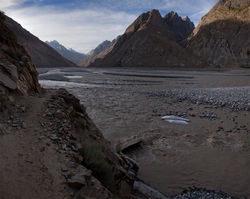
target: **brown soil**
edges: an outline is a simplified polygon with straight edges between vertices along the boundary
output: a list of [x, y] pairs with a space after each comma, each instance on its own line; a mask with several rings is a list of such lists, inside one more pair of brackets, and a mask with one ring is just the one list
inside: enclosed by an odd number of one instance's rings
[[[48, 94], [40, 98], [38, 97], [20, 97], [10, 108], [11, 112], [5, 112], [5, 116], [1, 117], [0, 124], [0, 128], [2, 131], [0, 134], [0, 188], [0, 194], [2, 199], [21, 198], [34, 198], [38, 199], [51, 198], [60, 199], [65, 198], [69, 198], [71, 192], [65, 183], [65, 179], [61, 173], [61, 169], [65, 166], [66, 158], [64, 155], [57, 153], [56, 146], [49, 138], [44, 137], [44, 129], [40, 127], [44, 120], [43, 115], [43, 103], [50, 98]], [[24, 122], [23, 127], [12, 127], [7, 123], [10, 123], [10, 117], [14, 117]], [[20, 111], [16, 111], [21, 107], [26, 107], [24, 112]]]

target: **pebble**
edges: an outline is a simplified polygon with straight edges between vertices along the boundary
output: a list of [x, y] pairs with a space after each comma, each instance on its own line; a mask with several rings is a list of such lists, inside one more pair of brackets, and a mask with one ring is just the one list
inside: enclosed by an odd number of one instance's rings
[[197, 88], [175, 89], [168, 89], [164, 91], [142, 92], [145, 94], [154, 97], [165, 97], [175, 99], [178, 101], [183, 100], [188, 100], [195, 104], [201, 105], [211, 105], [215, 108], [222, 107], [227, 107], [235, 111], [239, 111], [242, 110], [246, 111], [250, 111], [250, 87], [230, 87], [228, 88]]
[[200, 188], [192, 187], [194, 188], [189, 188], [189, 189], [184, 191], [180, 194], [172, 198], [175, 199], [239, 199], [241, 198], [233, 197], [227, 194], [220, 191], [218, 192], [210, 190], [204, 189], [205, 188]]

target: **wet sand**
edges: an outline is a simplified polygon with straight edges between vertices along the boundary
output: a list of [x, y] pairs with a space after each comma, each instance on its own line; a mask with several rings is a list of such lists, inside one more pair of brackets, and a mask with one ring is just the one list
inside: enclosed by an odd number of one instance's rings
[[[47, 87], [65, 87], [79, 98], [86, 108], [88, 113], [106, 137], [114, 146], [118, 143], [130, 138], [142, 138], [143, 142], [142, 146], [128, 154], [139, 163], [140, 167], [138, 177], [167, 195], [172, 196], [191, 186], [203, 187], [215, 190], [221, 190], [235, 196], [242, 197], [250, 197], [250, 113], [248, 109], [250, 101], [250, 71], [230, 71], [224, 72], [208, 71], [184, 71], [113, 69], [88, 69], [76, 70], [68, 69], [63, 71], [55, 71], [56, 76], [52, 79], [57, 80], [59, 74], [61, 82], [51, 81], [51, 73], [46, 78], [46, 72], [43, 75], [41, 83]], [[191, 121], [189, 125], [172, 124], [160, 118], [166, 115], [174, 115], [187, 118]], [[164, 91], [171, 91], [171, 94], [164, 95]]]

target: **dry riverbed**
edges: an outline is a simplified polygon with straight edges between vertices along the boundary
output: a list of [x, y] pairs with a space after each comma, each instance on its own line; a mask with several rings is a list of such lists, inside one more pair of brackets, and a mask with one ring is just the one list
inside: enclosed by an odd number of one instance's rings
[[[123, 143], [129, 140], [137, 139], [142, 141], [141, 145], [127, 152], [130, 156], [138, 162], [140, 166], [138, 177], [168, 196], [173, 196], [192, 186], [227, 192], [231, 195], [239, 197], [250, 197], [250, 111], [250, 71], [207, 72], [154, 70], [108, 69], [65, 69], [67, 70], [41, 71], [40, 82], [45, 87], [64, 87], [77, 96], [85, 106], [90, 116], [101, 130], [105, 136], [114, 146], [118, 143]], [[160, 118], [169, 115], [179, 116], [190, 120], [189, 124], [179, 124], [171, 123]]]

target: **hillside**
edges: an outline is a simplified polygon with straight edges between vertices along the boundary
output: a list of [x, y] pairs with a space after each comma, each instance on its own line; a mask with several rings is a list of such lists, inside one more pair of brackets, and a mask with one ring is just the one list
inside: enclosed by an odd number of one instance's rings
[[19, 44], [23, 46], [31, 57], [34, 64], [38, 67], [71, 67], [76, 65], [63, 57], [59, 54], [52, 48], [35, 36], [26, 30], [19, 24], [15, 21], [7, 16], [5, 22], [7, 26], [15, 35]]
[[250, 0], [219, 0], [217, 4], [202, 18], [199, 24], [195, 29], [192, 34], [187, 40], [186, 46], [188, 50], [192, 51], [196, 55], [197, 55], [202, 59], [207, 61], [214, 65], [222, 67], [250, 67]]
[[38, 81], [38, 74], [35, 67], [32, 63], [31, 59], [23, 47], [18, 44], [15, 36], [7, 27], [4, 22], [6, 17], [0, 12], [0, 109], [2, 108], [1, 99], [9, 96], [10, 95], [23, 94], [27, 94], [32, 91], [36, 92], [40, 91], [40, 87]]
[[90, 52], [88, 56], [84, 59], [80, 65], [85, 67], [89, 65], [95, 61], [95, 60], [99, 58], [103, 58], [112, 48], [116, 42], [118, 40], [116, 39], [112, 41], [113, 42], [107, 40], [98, 45], [97, 47]]

